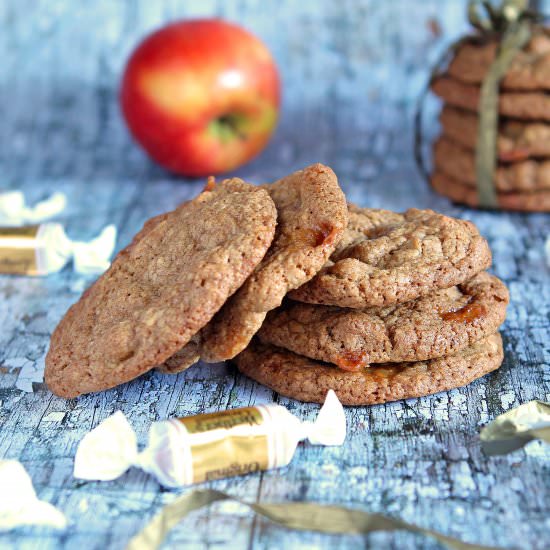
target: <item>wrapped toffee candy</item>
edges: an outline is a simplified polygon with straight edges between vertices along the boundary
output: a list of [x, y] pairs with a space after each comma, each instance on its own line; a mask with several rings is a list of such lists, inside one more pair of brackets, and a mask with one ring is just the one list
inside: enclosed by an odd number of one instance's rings
[[84, 274], [94, 274], [102, 272], [110, 266], [110, 258], [114, 250], [116, 238], [116, 229], [114, 225], [107, 226], [96, 239], [89, 242], [80, 242], [69, 240], [61, 224], [57, 223], [43, 223], [43, 224], [19, 227], [0, 227], [0, 273], [35, 275], [44, 275], [60, 271], [72, 258], [74, 265], [75, 271]]
[[111, 480], [117, 478], [133, 465], [154, 475], [161, 484], [171, 488], [285, 466], [291, 461], [299, 442], [306, 439], [313, 445], [342, 445], [346, 435], [346, 421], [343, 408], [335, 393], [330, 390], [315, 422], [301, 421], [282, 406], [274, 404], [262, 405], [157, 422], [150, 427], [148, 445], [142, 452], [138, 452], [136, 435], [123, 413], [118, 411], [85, 436], [80, 443], [75, 457], [74, 474], [77, 478], [92, 480]]
[[38, 498], [30, 477], [21, 463], [15, 460], [0, 460], [0, 533], [5, 532], [25, 526], [43, 526], [64, 529], [67, 525], [67, 520], [63, 513], [51, 504]]

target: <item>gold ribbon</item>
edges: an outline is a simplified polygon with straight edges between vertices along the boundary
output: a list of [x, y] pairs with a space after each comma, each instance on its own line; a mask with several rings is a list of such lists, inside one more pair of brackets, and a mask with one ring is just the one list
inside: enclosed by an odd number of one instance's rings
[[496, 56], [483, 81], [480, 92], [478, 134], [475, 161], [479, 203], [481, 207], [494, 208], [498, 207], [497, 195], [494, 184], [494, 177], [497, 165], [496, 154], [496, 146], [498, 130], [498, 121], [499, 85], [515, 56], [527, 43], [531, 36], [532, 15], [527, 10], [527, 0], [504, 0], [499, 8], [495, 8], [489, 1], [473, 0], [469, 2], [468, 13], [470, 23], [484, 33], [497, 33], [502, 36]]
[[521, 448], [531, 441], [538, 439], [550, 444], [550, 403], [534, 400], [501, 414], [481, 431], [480, 436], [482, 448], [487, 455], [499, 455], [506, 454]]
[[403, 530], [431, 537], [452, 550], [496, 550], [495, 547], [482, 546], [463, 542], [430, 529], [422, 528], [399, 519], [375, 513], [370, 513], [360, 510], [330, 505], [322, 505], [308, 502], [252, 503], [244, 501], [220, 491], [208, 489], [194, 491], [178, 498], [163, 508], [127, 545], [126, 550], [156, 550], [162, 543], [168, 533], [191, 512], [215, 502], [229, 500], [246, 506], [258, 514], [281, 526], [291, 529], [314, 531], [329, 534], [366, 534], [376, 531], [396, 531]]
[[[479, 206], [487, 208], [498, 208], [497, 196], [494, 184], [494, 178], [497, 162], [496, 146], [498, 130], [498, 110], [500, 82], [508, 69], [515, 56], [529, 41], [533, 22], [539, 19], [539, 15], [528, 9], [528, 0], [505, 0], [497, 7], [487, 0], [470, 0], [468, 7], [468, 17], [471, 24], [481, 32], [481, 38], [497, 35], [500, 40], [498, 51], [482, 83], [480, 93], [478, 135], [475, 164]], [[433, 70], [427, 87], [419, 100], [415, 117], [415, 157], [420, 171], [429, 182], [429, 175], [424, 165], [422, 154], [422, 136], [421, 125], [423, 101], [431, 83], [441, 72], [442, 64], [470, 37], [465, 37], [450, 46]]]

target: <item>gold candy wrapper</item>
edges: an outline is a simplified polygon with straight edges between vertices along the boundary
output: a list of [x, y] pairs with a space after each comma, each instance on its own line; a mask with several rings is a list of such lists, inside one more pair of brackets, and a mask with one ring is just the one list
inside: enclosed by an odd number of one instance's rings
[[74, 474], [77, 478], [91, 480], [111, 480], [117, 478], [134, 465], [154, 475], [161, 484], [170, 487], [177, 487], [285, 466], [290, 462], [300, 441], [306, 440], [315, 445], [342, 445], [346, 435], [346, 423], [344, 410], [335, 393], [330, 390], [315, 422], [301, 421], [284, 407], [274, 404], [262, 405], [157, 422], [153, 423], [149, 431], [148, 445], [142, 452], [138, 451], [136, 435], [123, 413], [119, 411], [107, 419], [86, 435], [80, 443], [75, 457]]
[[0, 273], [38, 276], [58, 272], [72, 259], [77, 272], [86, 274], [99, 273], [108, 268], [110, 264], [109, 260], [114, 250], [116, 238], [116, 228], [112, 225], [105, 228], [97, 238], [90, 242], [78, 242], [70, 240], [67, 236], [61, 224], [55, 223], [43, 223], [43, 224], [18, 227], [0, 227]]
[[500, 415], [488, 425], [482, 429], [480, 436], [482, 448], [486, 454], [493, 455], [507, 454], [521, 448], [531, 441], [537, 439], [550, 444], [550, 403], [534, 400], [519, 406]]
[[[179, 419], [189, 438], [191, 453], [191, 459], [190, 470], [187, 475], [194, 483], [251, 473], [269, 468], [269, 443], [268, 424], [265, 420], [261, 409], [256, 407], [245, 408]], [[220, 457], [224, 457], [223, 463], [220, 463]]]
[[39, 225], [35, 225], [24, 227], [6, 227], [0, 228], [0, 272], [8, 274], [16, 274], [39, 275], [43, 274], [43, 260], [41, 252], [43, 249], [40, 245], [41, 238]]

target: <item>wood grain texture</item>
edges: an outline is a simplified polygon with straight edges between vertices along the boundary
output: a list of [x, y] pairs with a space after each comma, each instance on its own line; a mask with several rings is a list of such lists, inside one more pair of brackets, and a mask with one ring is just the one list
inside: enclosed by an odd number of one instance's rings
[[[183, 16], [220, 15], [248, 26], [268, 43], [280, 64], [284, 83], [284, 106], [280, 128], [267, 151], [238, 174], [255, 182], [270, 181], [311, 162], [322, 161], [334, 167], [350, 200], [365, 206], [402, 210], [410, 206], [431, 208], [475, 221], [494, 249], [494, 272], [509, 284], [512, 298], [504, 333], [506, 359], [502, 369], [469, 387], [417, 400], [347, 410], [349, 436], [344, 447], [324, 449], [303, 445], [288, 468], [243, 478], [213, 482], [211, 486], [251, 500], [301, 499], [354, 506], [387, 513], [473, 542], [518, 548], [544, 548], [550, 539], [548, 504], [550, 493], [550, 449], [537, 442], [509, 456], [488, 458], [479, 449], [478, 428], [503, 411], [534, 398], [550, 400], [550, 273], [544, 259], [544, 240], [550, 232], [550, 216], [479, 212], [453, 206], [431, 192], [413, 167], [410, 115], [431, 63], [443, 45], [464, 30], [464, 1], [401, 1], [277, 2], [203, 0], [91, 2], [4, 0], [0, 5], [0, 187], [22, 189], [31, 201], [59, 189], [69, 196], [69, 209], [60, 217], [72, 238], [89, 238], [107, 223], [116, 223], [120, 231], [118, 247], [123, 247], [146, 219], [196, 194], [203, 182], [182, 182], [153, 165], [131, 142], [121, 120], [116, 101], [117, 81], [123, 62], [138, 38], [164, 21]], [[175, 493], [161, 489], [150, 477], [136, 470], [111, 483], [81, 483], [72, 477], [72, 458], [83, 434], [119, 408], [128, 415], [143, 443], [152, 420], [276, 400], [303, 418], [313, 418], [319, 408], [284, 399], [238, 375], [230, 365], [199, 365], [176, 377], [152, 373], [114, 390], [69, 401], [53, 397], [44, 387], [35, 386], [35, 393], [25, 393], [14, 387], [22, 367], [43, 362], [51, 331], [89, 281], [67, 270], [45, 279], [0, 276], [0, 457], [19, 459], [31, 474], [39, 496], [61, 507], [72, 523], [64, 534], [31, 528], [0, 536], [0, 548], [120, 548]], [[165, 546], [169, 548], [388, 548], [437, 548], [436, 544], [409, 534], [333, 537], [282, 530], [229, 502], [194, 514], [173, 532]], [[432, 17], [440, 21], [444, 36], [435, 39], [427, 24]], [[427, 119], [434, 121], [435, 100], [428, 108]]]

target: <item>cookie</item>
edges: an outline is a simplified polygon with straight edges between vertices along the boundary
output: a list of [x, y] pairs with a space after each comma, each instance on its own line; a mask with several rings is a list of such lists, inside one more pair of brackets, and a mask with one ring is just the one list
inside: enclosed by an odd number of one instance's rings
[[[525, 193], [543, 189], [550, 190], [550, 161], [524, 160], [508, 164], [499, 164], [496, 169], [494, 177], [494, 183], [497, 191], [502, 192], [515, 191]], [[437, 170], [472, 187], [476, 187], [477, 180], [474, 153], [455, 143], [443, 134], [434, 143], [434, 164]]]
[[497, 278], [483, 271], [464, 284], [439, 291], [403, 304], [379, 308], [353, 309], [305, 304], [295, 302], [270, 313], [258, 334], [259, 339], [264, 343], [274, 345], [314, 359], [334, 364], [342, 369], [351, 371], [369, 367], [371, 363], [404, 362], [432, 359], [456, 353], [477, 341], [495, 333], [504, 320], [509, 299], [507, 287]]
[[498, 333], [476, 343], [457, 354], [421, 362], [385, 364], [353, 372], [347, 372], [336, 367], [298, 355], [286, 350], [255, 341], [234, 360], [241, 372], [256, 381], [287, 397], [307, 402], [323, 403], [328, 389], [333, 389], [343, 405], [370, 405], [423, 396], [464, 386], [498, 368], [503, 360], [502, 340]]
[[[543, 92], [502, 92], [499, 96], [499, 103], [498, 110], [501, 115], [525, 120], [542, 121], [550, 121], [550, 95]], [[478, 86], [466, 84], [448, 76], [442, 76], [434, 79], [431, 84], [432, 91], [448, 104], [471, 111], [478, 112], [480, 90]]]
[[45, 380], [52, 392], [63, 397], [74, 397], [84, 393], [107, 389], [134, 378], [167, 359], [186, 344], [207, 323], [226, 300], [247, 278], [266, 253], [275, 233], [276, 209], [267, 192], [236, 178], [206, 190], [197, 197], [173, 211], [150, 220], [129, 246], [119, 253], [108, 270], [84, 293], [79, 301], [70, 308], [53, 333], [46, 361]]
[[[500, 83], [501, 89], [520, 90], [550, 90], [550, 38], [547, 30], [539, 29], [534, 34], [524, 49], [516, 54]], [[453, 77], [466, 83], [480, 85], [486, 76], [491, 65], [495, 59], [499, 44], [495, 38], [488, 40], [474, 40], [466, 42], [460, 45], [449, 65], [447, 71]]]
[[170, 357], [163, 363], [157, 366], [157, 370], [166, 374], [176, 374], [191, 366], [200, 360], [200, 331], [182, 348]]
[[[337, 177], [331, 169], [321, 164], [315, 164], [281, 179], [274, 183], [262, 186], [269, 194], [277, 207], [278, 220], [275, 238], [265, 257], [245, 283], [200, 333], [200, 357], [207, 362], [217, 362], [232, 358], [244, 349], [261, 326], [268, 311], [278, 307], [289, 290], [295, 289], [313, 277], [326, 262], [340, 240], [348, 222], [348, 213], [345, 197], [338, 184]], [[189, 360], [177, 361], [173, 358], [161, 370], [168, 372], [177, 372], [189, 366]], [[190, 352], [185, 357], [196, 357]]]
[[[501, 119], [499, 123], [499, 130], [497, 140], [497, 151], [498, 159], [503, 162], [515, 162], [532, 158], [550, 158], [550, 124], [539, 122], [528, 122], [509, 119]], [[471, 112], [445, 105], [440, 114], [440, 121], [444, 134], [455, 142], [472, 151], [476, 149], [478, 125], [479, 120], [476, 114]]]
[[[539, 190], [528, 193], [510, 192], [512, 193], [497, 193], [497, 199], [498, 207], [502, 209], [509, 210], [531, 212], [550, 212], [550, 190]], [[472, 207], [477, 207], [479, 204], [477, 190], [471, 186], [449, 176], [440, 171], [436, 170], [431, 177], [431, 184], [434, 190], [454, 202], [465, 204]]]
[[371, 306], [383, 306], [406, 302], [431, 293], [438, 289], [451, 287], [468, 280], [491, 265], [491, 254], [487, 243], [471, 222], [448, 217], [430, 210], [411, 209], [402, 214], [381, 210], [350, 206], [350, 223], [340, 244], [331, 258], [331, 265], [327, 265], [308, 283], [289, 294], [290, 298], [303, 302], [353, 308], [363, 308]]

